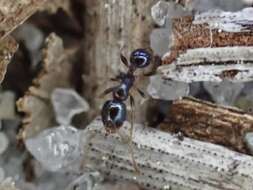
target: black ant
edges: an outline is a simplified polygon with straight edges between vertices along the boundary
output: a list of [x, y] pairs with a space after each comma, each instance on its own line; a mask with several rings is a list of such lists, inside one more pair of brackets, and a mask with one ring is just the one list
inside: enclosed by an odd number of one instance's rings
[[[135, 78], [134, 73], [136, 69], [141, 68], [147, 67], [150, 63], [151, 59], [151, 55], [144, 49], [137, 49], [131, 53], [130, 58], [130, 65], [126, 58], [122, 54], [120, 55], [122, 63], [128, 68], [128, 71], [125, 73], [122, 72], [114, 78], [110, 80], [121, 82], [118, 86], [112, 87], [105, 90], [102, 95], [105, 95], [112, 92], [114, 98], [105, 102], [103, 106], [101, 114], [103, 123], [107, 132], [112, 133], [116, 131], [121, 127], [126, 119], [126, 106], [124, 102], [130, 95], [130, 100], [131, 108], [134, 104], [134, 100], [133, 96], [129, 93], [130, 89], [134, 86]], [[136, 87], [135, 88], [139, 93], [143, 97], [145, 97], [144, 93], [140, 89]]]
[[[134, 98], [129, 92], [132, 87], [134, 87], [135, 78], [134, 73], [138, 68], [145, 68], [150, 64], [151, 60], [151, 56], [149, 52], [144, 49], [137, 49], [131, 53], [130, 58], [130, 65], [126, 58], [126, 57], [120, 54], [121, 62], [129, 69], [126, 73], [121, 72], [115, 77], [110, 80], [119, 82], [119, 85], [109, 88], [104, 91], [102, 95], [105, 95], [112, 92], [113, 98], [112, 100], [107, 100], [103, 105], [101, 113], [102, 117], [102, 121], [105, 127], [106, 133], [113, 133], [117, 131], [123, 124], [126, 119], [127, 109], [126, 111], [126, 106], [124, 102], [130, 97], [130, 104], [132, 109], [131, 113], [131, 121], [130, 138], [132, 140], [133, 126], [133, 116]], [[131, 140], [129, 145], [133, 162], [133, 165], [136, 171], [139, 172], [138, 168], [133, 156], [132, 148], [132, 144]], [[145, 97], [144, 93], [140, 89], [136, 87], [135, 88], [142, 97]]]

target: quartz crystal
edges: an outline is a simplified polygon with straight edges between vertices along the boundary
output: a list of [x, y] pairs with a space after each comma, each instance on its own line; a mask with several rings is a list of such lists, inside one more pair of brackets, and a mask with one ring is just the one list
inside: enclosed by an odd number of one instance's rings
[[0, 168], [0, 182], [2, 182], [4, 180], [5, 176], [5, 172], [3, 168]]
[[15, 94], [11, 91], [2, 91], [0, 94], [0, 119], [14, 119], [16, 118], [15, 107]]
[[213, 100], [217, 103], [225, 105], [233, 105], [236, 99], [241, 92], [244, 86], [244, 84], [242, 83], [234, 83], [227, 81], [223, 81], [219, 83], [209, 82], [204, 82], [203, 85], [204, 87], [211, 96]]
[[238, 97], [235, 102], [235, 106], [239, 107], [239, 108], [244, 110], [245, 111], [250, 113], [251, 115], [253, 112], [252, 113], [253, 109], [253, 96], [252, 98], [253, 92], [253, 83], [251, 82], [247, 82], [249, 83], [244, 83], [244, 87], [241, 94]]
[[90, 110], [89, 109], [89, 104], [72, 89], [56, 88], [53, 92], [51, 97], [54, 108], [55, 113], [57, 122], [60, 124], [65, 125], [69, 125], [71, 122], [73, 116], [79, 113]]
[[242, 2], [248, 5], [253, 5], [253, 0], [242, 0]]
[[27, 153], [22, 150], [19, 149], [21, 148], [17, 146], [17, 132], [20, 126], [20, 121], [18, 120], [5, 120], [3, 121], [2, 122], [2, 130], [0, 133], [1, 134], [0, 141], [0, 148], [2, 153], [0, 156], [0, 165], [1, 169], [0, 172], [0, 176], [10, 177], [11, 176], [14, 181], [20, 180], [24, 178], [23, 172], [24, 170], [24, 161], [27, 155]]
[[168, 43], [170, 40], [170, 33], [171, 33], [170, 29], [160, 28], [162, 29], [154, 29], [150, 35], [150, 45], [151, 47], [154, 51], [154, 53], [160, 56], [164, 55], [165, 53], [169, 51], [169, 47]]
[[0, 132], [0, 154], [5, 153], [3, 152], [7, 149], [9, 142], [9, 140], [5, 134], [6, 133]]
[[12, 178], [6, 178], [5, 180], [0, 183], [0, 190], [18, 190], [15, 186], [15, 184]]
[[41, 60], [41, 53], [40, 49], [42, 45], [44, 40], [44, 36], [41, 30], [35, 26], [31, 24], [24, 23], [19, 27], [18, 28], [14, 33], [15, 38], [19, 41], [22, 41], [29, 52], [29, 55], [31, 59], [32, 65], [32, 69], [35, 69], [38, 65]]
[[166, 18], [168, 13], [168, 3], [164, 1], [158, 1], [151, 9], [151, 15], [154, 20], [159, 26], [163, 26], [165, 23]]
[[22, 40], [28, 50], [32, 52], [38, 50], [41, 46], [43, 42], [44, 38], [43, 34], [41, 30], [35, 26], [31, 24], [27, 24], [25, 23], [17, 29], [14, 33], [16, 39]]
[[29, 182], [21, 180], [16, 183], [16, 186], [21, 190], [64, 190], [67, 185], [72, 181], [73, 175], [68, 173], [58, 172], [54, 172], [44, 171], [42, 175], [43, 176], [36, 176], [36, 181]]
[[200, 87], [202, 87], [201, 82], [194, 82], [189, 84], [190, 88], [190, 93], [188, 93], [192, 96], [194, 96], [197, 95], [200, 91], [201, 93], [202, 88]]
[[173, 2], [167, 2], [163, 0], [161, 0], [152, 6], [151, 11], [151, 15], [155, 23], [161, 27], [165, 26], [167, 29], [171, 22], [171, 18], [187, 15], [191, 14], [190, 12], [185, 9], [184, 10], [182, 6], [179, 6]]
[[51, 171], [55, 171], [68, 166], [70, 164], [76, 161], [81, 158], [80, 138], [80, 134], [78, 130], [73, 127], [69, 126], [68, 127], [62, 126], [51, 128], [45, 130], [36, 137], [29, 139], [25, 141], [26, 146], [30, 153], [34, 155], [37, 160], [41, 162], [44, 167]]
[[102, 175], [98, 172], [85, 172], [84, 174], [80, 176], [68, 185], [66, 189], [64, 190], [76, 190], [74, 189], [83, 190], [93, 190], [95, 185], [99, 182], [103, 180], [103, 179]]
[[150, 77], [150, 82], [147, 88], [147, 91], [152, 98], [158, 99], [169, 100], [173, 100], [181, 97], [186, 96], [189, 94], [189, 85], [186, 83], [174, 81], [166, 80], [162, 79], [160, 75], [155, 75]]
[[244, 139], [247, 146], [247, 147], [252, 155], [253, 155], [253, 132], [248, 132], [247, 134], [246, 132]]

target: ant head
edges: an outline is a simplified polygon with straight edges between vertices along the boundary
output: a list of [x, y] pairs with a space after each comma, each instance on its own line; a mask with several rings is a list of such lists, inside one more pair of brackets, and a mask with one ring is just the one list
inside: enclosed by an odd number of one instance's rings
[[151, 55], [147, 50], [143, 49], [137, 49], [133, 51], [130, 56], [130, 60], [131, 64], [135, 66], [137, 68], [142, 68], [147, 67], [150, 63], [151, 59]]

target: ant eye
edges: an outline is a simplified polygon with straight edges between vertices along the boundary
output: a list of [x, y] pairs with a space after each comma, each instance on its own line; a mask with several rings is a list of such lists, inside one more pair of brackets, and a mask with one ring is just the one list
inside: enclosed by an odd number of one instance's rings
[[143, 68], [149, 65], [150, 64], [151, 56], [146, 50], [142, 49], [137, 49], [131, 53], [130, 59], [131, 65], [132, 63], [135, 67], [139, 68]]

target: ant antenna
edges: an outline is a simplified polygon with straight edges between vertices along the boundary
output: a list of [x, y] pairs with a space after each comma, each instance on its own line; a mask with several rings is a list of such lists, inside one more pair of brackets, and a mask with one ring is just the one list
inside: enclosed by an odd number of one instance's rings
[[130, 67], [130, 66], [127, 59], [123, 54], [122, 51], [124, 47], [122, 46], [120, 49], [120, 58], [122, 63], [128, 68]]

